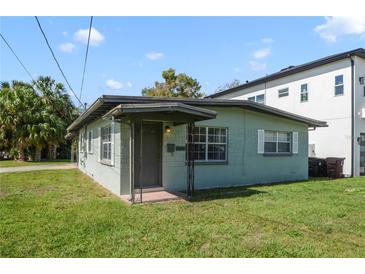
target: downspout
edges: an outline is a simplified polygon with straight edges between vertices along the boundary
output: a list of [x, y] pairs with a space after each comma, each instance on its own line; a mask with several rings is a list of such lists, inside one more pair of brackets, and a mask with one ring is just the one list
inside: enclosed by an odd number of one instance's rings
[[355, 102], [354, 83], [355, 78], [354, 73], [354, 61], [351, 55], [349, 55], [349, 56], [351, 63], [351, 177], [354, 177], [355, 173], [354, 171], [355, 163], [354, 165], [355, 159], [355, 154], [354, 156], [355, 146], [355, 125], [354, 127], [355, 120], [355, 116], [354, 112], [355, 108]]

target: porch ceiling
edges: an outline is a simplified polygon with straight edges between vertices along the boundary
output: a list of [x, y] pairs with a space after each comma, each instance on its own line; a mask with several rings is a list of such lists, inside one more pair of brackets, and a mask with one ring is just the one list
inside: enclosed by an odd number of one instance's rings
[[165, 121], [170, 121], [178, 123], [184, 123], [200, 121], [205, 120], [212, 119], [216, 118], [217, 112], [203, 108], [193, 106], [178, 102], [155, 102], [157, 103], [139, 104], [121, 104], [111, 110], [102, 117], [104, 118], [108, 118], [112, 116], [116, 118], [137, 119], [143, 119]]

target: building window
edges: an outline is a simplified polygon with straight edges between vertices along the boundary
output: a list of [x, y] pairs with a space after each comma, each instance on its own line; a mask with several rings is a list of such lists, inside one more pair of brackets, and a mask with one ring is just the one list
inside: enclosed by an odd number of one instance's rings
[[85, 150], [85, 135], [83, 132], [80, 136], [80, 152], [84, 152]]
[[265, 129], [264, 142], [264, 153], [290, 153], [291, 151], [291, 133], [289, 132], [273, 131], [266, 131]]
[[261, 95], [253, 96], [248, 98], [248, 101], [250, 101], [263, 104], [265, 103], [265, 95], [263, 94], [259, 94]]
[[92, 153], [93, 151], [93, 131], [89, 131], [88, 134], [87, 145], [88, 143], [87, 149], [88, 147], [88, 153]]
[[285, 89], [280, 89], [278, 92], [278, 96], [279, 98], [288, 96], [289, 94], [289, 89], [287, 88], [283, 88]]
[[111, 159], [112, 140], [111, 137], [111, 126], [109, 126], [101, 128], [101, 159], [110, 161]]
[[194, 157], [193, 155], [195, 161], [212, 161], [210, 162], [227, 161], [227, 128], [213, 127], [203, 127], [197, 126], [199, 127], [194, 127], [193, 133], [194, 153]]
[[256, 98], [256, 102], [259, 103], [264, 104], [265, 100], [265, 95], [263, 94], [259, 95], [257, 95]]
[[308, 84], [303, 84], [301, 85], [301, 89], [300, 98], [301, 102], [305, 102], [308, 101]]
[[343, 95], [344, 93], [344, 86], [343, 75], [339, 75], [335, 77], [335, 96], [339, 95]]
[[363, 88], [363, 95], [365, 98], [365, 85]]

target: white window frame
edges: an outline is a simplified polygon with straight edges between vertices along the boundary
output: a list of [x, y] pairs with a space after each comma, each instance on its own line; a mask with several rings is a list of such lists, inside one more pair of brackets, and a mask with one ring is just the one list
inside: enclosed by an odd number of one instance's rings
[[[303, 83], [302, 85], [301, 83], [300, 90], [300, 102], [307, 102], [308, 100], [308, 83]], [[303, 92], [303, 86], [306, 86], [306, 88], [305, 92]], [[306, 100], [303, 100], [303, 95], [306, 95]]]
[[[339, 96], [344, 95], [344, 75], [342, 74], [338, 75], [335, 76], [335, 81], [334, 92], [335, 96]], [[342, 77], [342, 83], [338, 84], [336, 82], [336, 78], [338, 77]], [[342, 93], [338, 93], [337, 95], [336, 90], [337, 87], [341, 87], [342, 85]]]
[[[259, 95], [248, 97], [247, 100], [250, 101], [262, 104], [266, 103], [265, 102], [265, 94], [259, 94]], [[258, 96], [259, 97], [262, 96], [263, 98], [263, 100], [259, 102], [258, 100]]]
[[81, 153], [85, 152], [85, 133], [82, 132], [80, 135], [80, 151]]
[[256, 102], [256, 97], [254, 96], [250, 96], [252, 97], [248, 97], [247, 100], [249, 101]]
[[[102, 162], [105, 162], [111, 164], [112, 162], [113, 152], [112, 154], [113, 146], [112, 136], [113, 134], [112, 129], [112, 125], [110, 124], [103, 127], [101, 127], [100, 134], [101, 132], [100, 141], [100, 158]], [[103, 131], [107, 129], [109, 128], [110, 134], [110, 140], [105, 141], [103, 138]], [[104, 158], [104, 146], [106, 143], [107, 147], [110, 147], [110, 158]], [[108, 151], [107, 154], [108, 156]], [[109, 145], [111, 146], [108, 146]]]
[[[256, 103], [264, 104], [265, 102], [265, 94], [261, 94], [257, 95], [255, 99], [256, 101]], [[259, 96], [263, 96], [263, 100], [259, 102], [258, 99]]]
[[[284, 131], [269, 130], [265, 130], [264, 135], [264, 154], [291, 154], [293, 150], [293, 139], [292, 132]], [[265, 143], [276, 143], [276, 151], [274, 152], [269, 152], [265, 151]], [[279, 152], [279, 143], [282, 143], [289, 144], [289, 151], [281, 152]], [[276, 134], [276, 140], [271, 142], [267, 141], [266, 140], [266, 134], [270, 132]], [[279, 133], [282, 133], [289, 134], [290, 141], [279, 141]]]
[[92, 154], [94, 150], [94, 147], [93, 130], [89, 130], [88, 132], [87, 139], [87, 152], [90, 154]]
[[[212, 126], [195, 126], [195, 128], [205, 128], [205, 142], [193, 142], [194, 145], [198, 144], [202, 144], [205, 145], [205, 159], [203, 160], [194, 160], [194, 162], [199, 163], [206, 163], [204, 162], [210, 163], [219, 162], [223, 163], [228, 161], [228, 128], [226, 127]], [[208, 159], [208, 151], [209, 145], [224, 145], [225, 147], [225, 159], [221, 160], [222, 159], [216, 160]], [[225, 129], [225, 142], [209, 142], [209, 129]]]
[[289, 88], [287, 87], [285, 88], [279, 89], [278, 92], [278, 97], [281, 98], [289, 96]]

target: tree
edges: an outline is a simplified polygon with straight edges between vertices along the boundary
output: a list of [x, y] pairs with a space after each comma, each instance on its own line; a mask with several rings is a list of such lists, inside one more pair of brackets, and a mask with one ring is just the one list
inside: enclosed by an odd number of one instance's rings
[[34, 135], [40, 140], [36, 142], [36, 159], [40, 158], [40, 153], [44, 146], [48, 146], [48, 159], [55, 159], [55, 151], [58, 145], [65, 142], [65, 135], [67, 127], [79, 114], [77, 110], [74, 106], [69, 96], [64, 87], [61, 83], [56, 83], [56, 81], [49, 77], [40, 76], [37, 80], [32, 82], [35, 89], [38, 93], [41, 99], [43, 106], [43, 110], [41, 113], [43, 124], [41, 123], [35, 127], [35, 132], [39, 133]]
[[235, 79], [230, 82], [225, 84], [226, 85], [220, 86], [218, 87], [215, 92], [216, 93], [226, 90], [236, 87], [240, 85], [240, 81], [236, 79]]
[[201, 86], [197, 80], [183, 73], [176, 74], [176, 70], [171, 68], [162, 72], [162, 77], [164, 80], [164, 82], [160, 82], [156, 81], [154, 87], [148, 88], [144, 88], [142, 91], [142, 95], [145, 96], [172, 97], [196, 98], [200, 98], [204, 96], [204, 94], [199, 92], [201, 88]]
[[43, 148], [48, 147], [49, 154], [49, 158], [55, 158], [55, 148], [60, 144], [65, 143], [66, 128], [79, 114], [62, 84], [57, 83], [49, 77], [40, 77], [31, 84], [17, 81], [13, 81], [11, 85], [8, 83], [1, 83], [0, 96], [0, 150], [9, 152], [12, 151], [17, 151], [16, 157], [21, 160], [25, 160], [25, 152], [31, 150], [35, 150], [35, 160], [40, 160]]
[[0, 117], [1, 123], [11, 137], [11, 141], [10, 144], [13, 149], [17, 149], [20, 161], [25, 159], [25, 150], [31, 143], [29, 131], [32, 120], [38, 109], [37, 105], [39, 101], [35, 92], [29, 84], [17, 81], [13, 81], [11, 87], [9, 84], [5, 84], [1, 90], [1, 104], [2, 109]]

